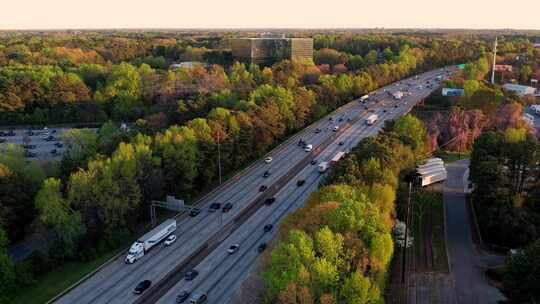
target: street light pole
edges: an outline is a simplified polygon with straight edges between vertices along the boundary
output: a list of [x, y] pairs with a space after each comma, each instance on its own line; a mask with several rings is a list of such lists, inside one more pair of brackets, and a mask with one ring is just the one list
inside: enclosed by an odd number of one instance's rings
[[218, 130], [217, 138], [218, 140], [218, 163], [219, 181], [220, 186], [222, 182], [221, 162], [220, 149], [220, 130]]
[[404, 244], [403, 248], [402, 261], [402, 283], [405, 283], [406, 261], [406, 254], [408, 239], [408, 230], [410, 222], [409, 219], [409, 213], [412, 185], [412, 176], [409, 176], [408, 179], [409, 186], [407, 203], [406, 207], [405, 224], [406, 225], [405, 230]]

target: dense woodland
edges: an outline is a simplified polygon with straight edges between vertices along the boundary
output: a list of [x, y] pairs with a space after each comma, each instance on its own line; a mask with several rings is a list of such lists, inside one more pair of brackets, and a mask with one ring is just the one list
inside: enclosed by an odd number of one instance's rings
[[[90, 32], [74, 33], [52, 33], [43, 34], [7, 33], [0, 36], [0, 120], [2, 124], [101, 123], [97, 133], [84, 129], [72, 130], [63, 137], [69, 148], [61, 162], [41, 166], [33, 162], [27, 164], [19, 147], [10, 147], [0, 158], [0, 294], [7, 295], [16, 288], [32, 283], [35, 276], [68, 261], [92, 259], [118, 246], [146, 221], [149, 200], [163, 198], [167, 194], [190, 200], [215, 185], [218, 170], [215, 153], [219, 138], [224, 172], [230, 174], [263, 154], [286, 137], [339, 106], [378, 87], [412, 74], [451, 64], [469, 62], [461, 83], [457, 77], [452, 84], [458, 86], [468, 81], [477, 81], [476, 91], [489, 88], [480, 80], [487, 66], [489, 40], [471, 35], [458, 36], [395, 34], [314, 34], [315, 54], [312, 65], [285, 61], [266, 67], [233, 62], [226, 40], [232, 33], [210, 34]], [[403, 142], [393, 135], [410, 136], [396, 129], [390, 129], [367, 147], [385, 148], [386, 144], [397, 149], [388, 155], [366, 159], [360, 154], [353, 172], [335, 180], [344, 185], [324, 189], [333, 195], [321, 196], [322, 201], [331, 202], [337, 197], [348, 197], [363, 204], [356, 212], [376, 212], [383, 220], [370, 235], [348, 236], [353, 229], [360, 228], [349, 223], [327, 222], [328, 229], [315, 232], [300, 225], [290, 241], [306, 238], [343, 238], [360, 246], [357, 252], [372, 262], [339, 259], [350, 263], [347, 275], [332, 283], [360, 284], [366, 280], [380, 292], [389, 257], [371, 246], [393, 246], [387, 234], [392, 225], [393, 194], [397, 185], [397, 175], [404, 165], [393, 157], [400, 151], [411, 157], [411, 151], [434, 149], [442, 138], [427, 126], [429, 137], [437, 139], [425, 142], [417, 138]], [[52, 233], [54, 241], [47, 252], [38, 252], [26, 262], [15, 264], [5, 253], [9, 245], [20, 241], [32, 233]], [[503, 42], [510, 51], [520, 52], [531, 49], [531, 45], [525, 37]], [[208, 64], [192, 68], [169, 70], [169, 64], [181, 61], [200, 61]], [[311, 297], [320, 298], [330, 285], [324, 285], [323, 289], [310, 291]], [[279, 297], [285, 285], [274, 286], [271, 297]], [[378, 198], [373, 192], [381, 186], [389, 196]], [[120, 121], [129, 122], [130, 130], [125, 132], [118, 127]], [[368, 266], [375, 267], [372, 273], [361, 272]], [[375, 174], [379, 168], [385, 168], [383, 177]], [[530, 77], [539, 67], [532, 64]], [[319, 262], [322, 268], [331, 261]], [[330, 295], [337, 300], [345, 295]], [[297, 284], [294, 288], [313, 287]]]

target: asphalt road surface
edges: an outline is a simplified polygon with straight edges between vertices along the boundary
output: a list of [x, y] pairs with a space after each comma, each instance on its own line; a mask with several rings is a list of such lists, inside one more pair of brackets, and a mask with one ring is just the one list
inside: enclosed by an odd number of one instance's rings
[[489, 260], [497, 260], [496, 256], [480, 256], [476, 250], [472, 241], [471, 226], [466, 206], [464, 190], [467, 185], [464, 176], [469, 164], [468, 160], [461, 160], [456, 162], [446, 165], [448, 177], [444, 184], [444, 201], [446, 216], [447, 242], [450, 264], [450, 271], [455, 283], [457, 298], [458, 303], [469, 304], [497, 303], [505, 298], [499, 290], [489, 285], [483, 271], [487, 265]]
[[[123, 303], [144, 302], [175, 303], [176, 295], [182, 290], [208, 292], [209, 303], [226, 303], [248, 273], [258, 255], [257, 248], [261, 243], [269, 241], [277, 229], [277, 224], [289, 213], [302, 206], [309, 194], [317, 189], [322, 177], [317, 170], [317, 166], [309, 163], [313, 157], [319, 162], [328, 161], [339, 151], [348, 151], [358, 143], [362, 138], [376, 134], [387, 119], [393, 119], [406, 113], [420, 100], [426, 97], [436, 88], [418, 87], [429, 79], [433, 82], [436, 76], [442, 74], [444, 70], [436, 70], [420, 75], [419, 79], [411, 78], [378, 90], [366, 104], [354, 101], [347, 104], [303, 130], [269, 153], [274, 159], [269, 165], [260, 160], [210, 193], [197, 204], [204, 210], [196, 217], [181, 215], [177, 218], [177, 241], [170, 246], [157, 245], [133, 265], [127, 265], [123, 262], [124, 254], [115, 260], [57, 300], [56, 303]], [[195, 267], [200, 273], [193, 281], [188, 282], [182, 279], [170, 283], [171, 288], [138, 296], [131, 292], [140, 280], [149, 279], [155, 285], [176, 267], [187, 260], [202, 244], [223, 233], [224, 237], [217, 240], [217, 247], [206, 255], [200, 256], [201, 260]], [[239, 226], [230, 231], [222, 231], [222, 227], [228, 227], [242, 211], [249, 209], [263, 194], [259, 190], [260, 185], [265, 185], [275, 192], [276, 201], [272, 206], [260, 206]], [[212, 202], [233, 203], [233, 209], [227, 213], [206, 211], [208, 206]], [[412, 93], [401, 100], [394, 100], [388, 93], [407, 89]], [[366, 126], [365, 119], [371, 113], [379, 114], [379, 120], [372, 126]], [[305, 152], [298, 144], [300, 138], [315, 148], [312, 153]], [[239, 250], [230, 256], [225, 250], [233, 243], [241, 244]], [[274, 229], [269, 233], [263, 233], [263, 225], [274, 223]], [[305, 179], [305, 185], [298, 187], [296, 183], [300, 179]], [[267, 179], [262, 176], [267, 169], [272, 173]], [[341, 127], [339, 132], [331, 131], [335, 125]], [[150, 299], [144, 300], [147, 294], [156, 294]], [[406, 82], [414, 83], [410, 87]], [[316, 133], [318, 127], [322, 132]]]
[[[43, 130], [33, 130], [33, 135], [29, 136], [26, 129], [14, 129], [15, 135], [13, 136], [2, 136], [0, 139], [6, 140], [2, 143], [0, 143], [0, 152], [9, 144], [20, 145], [27, 144], [33, 147], [27, 150], [31, 152], [36, 156], [27, 157], [28, 160], [57, 160], [61, 159], [65, 147], [59, 148], [55, 144], [62, 141], [60, 141], [61, 134], [70, 129], [67, 128], [57, 128], [49, 130], [49, 132], [55, 131], [49, 134], [56, 139], [49, 141], [45, 140], [43, 135], [45, 131]], [[9, 129], [8, 129], [1, 130], [8, 133]], [[56, 149], [56, 153], [52, 153], [50, 152]], [[28, 140], [25, 144], [25, 137]]]

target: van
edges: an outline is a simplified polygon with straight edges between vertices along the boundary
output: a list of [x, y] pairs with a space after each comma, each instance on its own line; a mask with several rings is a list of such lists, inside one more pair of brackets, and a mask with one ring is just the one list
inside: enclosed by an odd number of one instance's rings
[[306, 145], [304, 149], [306, 152], [311, 152], [313, 148], [314, 147], [310, 144], [308, 145]]
[[198, 292], [193, 292], [193, 293], [190, 299], [190, 304], [199, 304], [204, 303], [207, 301], [207, 297], [206, 293]]

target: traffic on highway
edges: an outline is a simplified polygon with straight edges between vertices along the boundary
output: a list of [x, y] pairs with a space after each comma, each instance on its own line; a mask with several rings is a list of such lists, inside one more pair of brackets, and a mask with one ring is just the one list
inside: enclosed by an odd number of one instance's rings
[[456, 69], [452, 67], [432, 71], [391, 84], [343, 106], [293, 136], [255, 163], [227, 181], [196, 203], [197, 209], [180, 214], [156, 231], [161, 234], [157, 237], [146, 234], [139, 250], [128, 254], [127, 250], [65, 293], [54, 302], [61, 303], [227, 303], [239, 289], [242, 282], [253, 271], [258, 257], [268, 249], [281, 221], [290, 213], [302, 206], [311, 192], [315, 191], [330, 167], [363, 139], [376, 134], [383, 126], [385, 121], [394, 119], [407, 113], [421, 100], [438, 88], [440, 82]]

